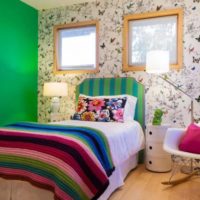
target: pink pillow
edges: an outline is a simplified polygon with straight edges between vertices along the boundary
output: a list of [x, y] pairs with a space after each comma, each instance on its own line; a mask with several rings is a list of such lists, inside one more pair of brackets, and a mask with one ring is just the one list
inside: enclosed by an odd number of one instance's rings
[[191, 124], [187, 129], [185, 134], [181, 140], [179, 145], [179, 149], [186, 152], [195, 153], [200, 154], [200, 127], [194, 124]]

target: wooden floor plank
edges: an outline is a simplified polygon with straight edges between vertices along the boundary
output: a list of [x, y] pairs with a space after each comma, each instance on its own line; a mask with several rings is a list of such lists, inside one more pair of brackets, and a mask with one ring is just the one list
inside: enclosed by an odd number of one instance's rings
[[[125, 185], [113, 193], [109, 199], [110, 200], [200, 200], [200, 177], [196, 176], [192, 178], [188, 181], [172, 187], [170, 186], [166, 186], [161, 184], [162, 181], [166, 181], [168, 180], [170, 176], [170, 172], [168, 173], [159, 173], [151, 172], [145, 169], [144, 165], [139, 165], [136, 169], [129, 174], [125, 181]], [[181, 174], [177, 174], [174, 178], [179, 178], [184, 176], [186, 175]]]

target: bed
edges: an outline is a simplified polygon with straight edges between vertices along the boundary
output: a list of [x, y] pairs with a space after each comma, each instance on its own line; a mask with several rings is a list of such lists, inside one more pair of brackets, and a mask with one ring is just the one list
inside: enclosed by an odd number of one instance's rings
[[[57, 126], [65, 126], [65, 125], [95, 128], [103, 132], [108, 140], [111, 155], [115, 169], [109, 177], [109, 184], [105, 191], [101, 195], [97, 197], [100, 200], [104, 200], [108, 199], [112, 192], [124, 184], [124, 180], [128, 173], [133, 169], [137, 167], [138, 161], [138, 155], [140, 151], [144, 148], [144, 137], [142, 129], [144, 128], [144, 90], [143, 86], [132, 78], [101, 78], [97, 79], [88, 79], [84, 80], [81, 84], [77, 86], [76, 92], [77, 100], [80, 93], [81, 94], [92, 96], [110, 96], [115, 95], [128, 94], [137, 97], [137, 102], [135, 112], [135, 116], [134, 120], [129, 120], [123, 123], [109, 122], [90, 122], [74, 120], [69, 120], [60, 122], [56, 122]], [[8, 200], [12, 199], [13, 200], [39, 200], [45, 198], [49, 200], [54, 200], [54, 193], [45, 189], [39, 188], [41, 187], [36, 187], [28, 182], [20, 180], [11, 180], [6, 177], [0, 178], [0, 199]]]

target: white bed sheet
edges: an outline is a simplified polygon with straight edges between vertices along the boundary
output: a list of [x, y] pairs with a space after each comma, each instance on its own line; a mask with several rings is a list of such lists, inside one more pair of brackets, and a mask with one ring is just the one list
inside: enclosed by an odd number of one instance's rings
[[67, 121], [55, 122], [53, 123], [56, 124], [68, 125], [79, 126], [84, 126], [98, 129], [102, 131], [105, 135], [107, 137], [110, 148], [113, 161], [115, 166], [119, 165], [125, 161], [131, 156], [135, 154], [139, 151], [144, 148], [144, 134], [142, 129], [140, 125], [137, 121], [127, 121], [123, 123], [111, 122], [95, 122], [72, 120], [65, 120]]

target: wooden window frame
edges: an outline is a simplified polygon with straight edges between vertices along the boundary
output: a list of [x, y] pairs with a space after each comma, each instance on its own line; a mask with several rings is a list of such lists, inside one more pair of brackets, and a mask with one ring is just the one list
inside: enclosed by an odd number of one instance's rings
[[170, 64], [170, 68], [178, 70], [182, 68], [183, 58], [182, 59], [183, 52], [182, 54], [183, 48], [183, 40], [182, 36], [183, 28], [183, 10], [181, 9], [171, 9], [173, 10], [159, 11], [154, 12], [139, 14], [135, 14], [124, 16], [124, 20], [123, 37], [123, 71], [145, 71], [145, 66], [139, 66], [129, 65], [129, 57], [128, 59], [129, 53], [129, 22], [135, 20], [141, 20], [146, 19], [159, 17], [172, 16], [176, 15], [177, 17], [177, 63], [173, 64]]
[[[54, 65], [53, 70], [54, 74], [61, 74], [78, 73], [95, 73], [99, 72], [99, 24], [98, 20], [94, 20], [90, 21], [80, 22], [75, 23], [71, 23], [62, 25], [58, 25], [54, 26], [53, 33], [54, 31]], [[96, 65], [95, 69], [89, 69], [67, 70], [60, 70], [59, 67], [58, 50], [58, 35], [60, 30], [66, 29], [79, 28], [85, 27], [89, 27], [91, 26], [95, 26], [96, 28]]]

